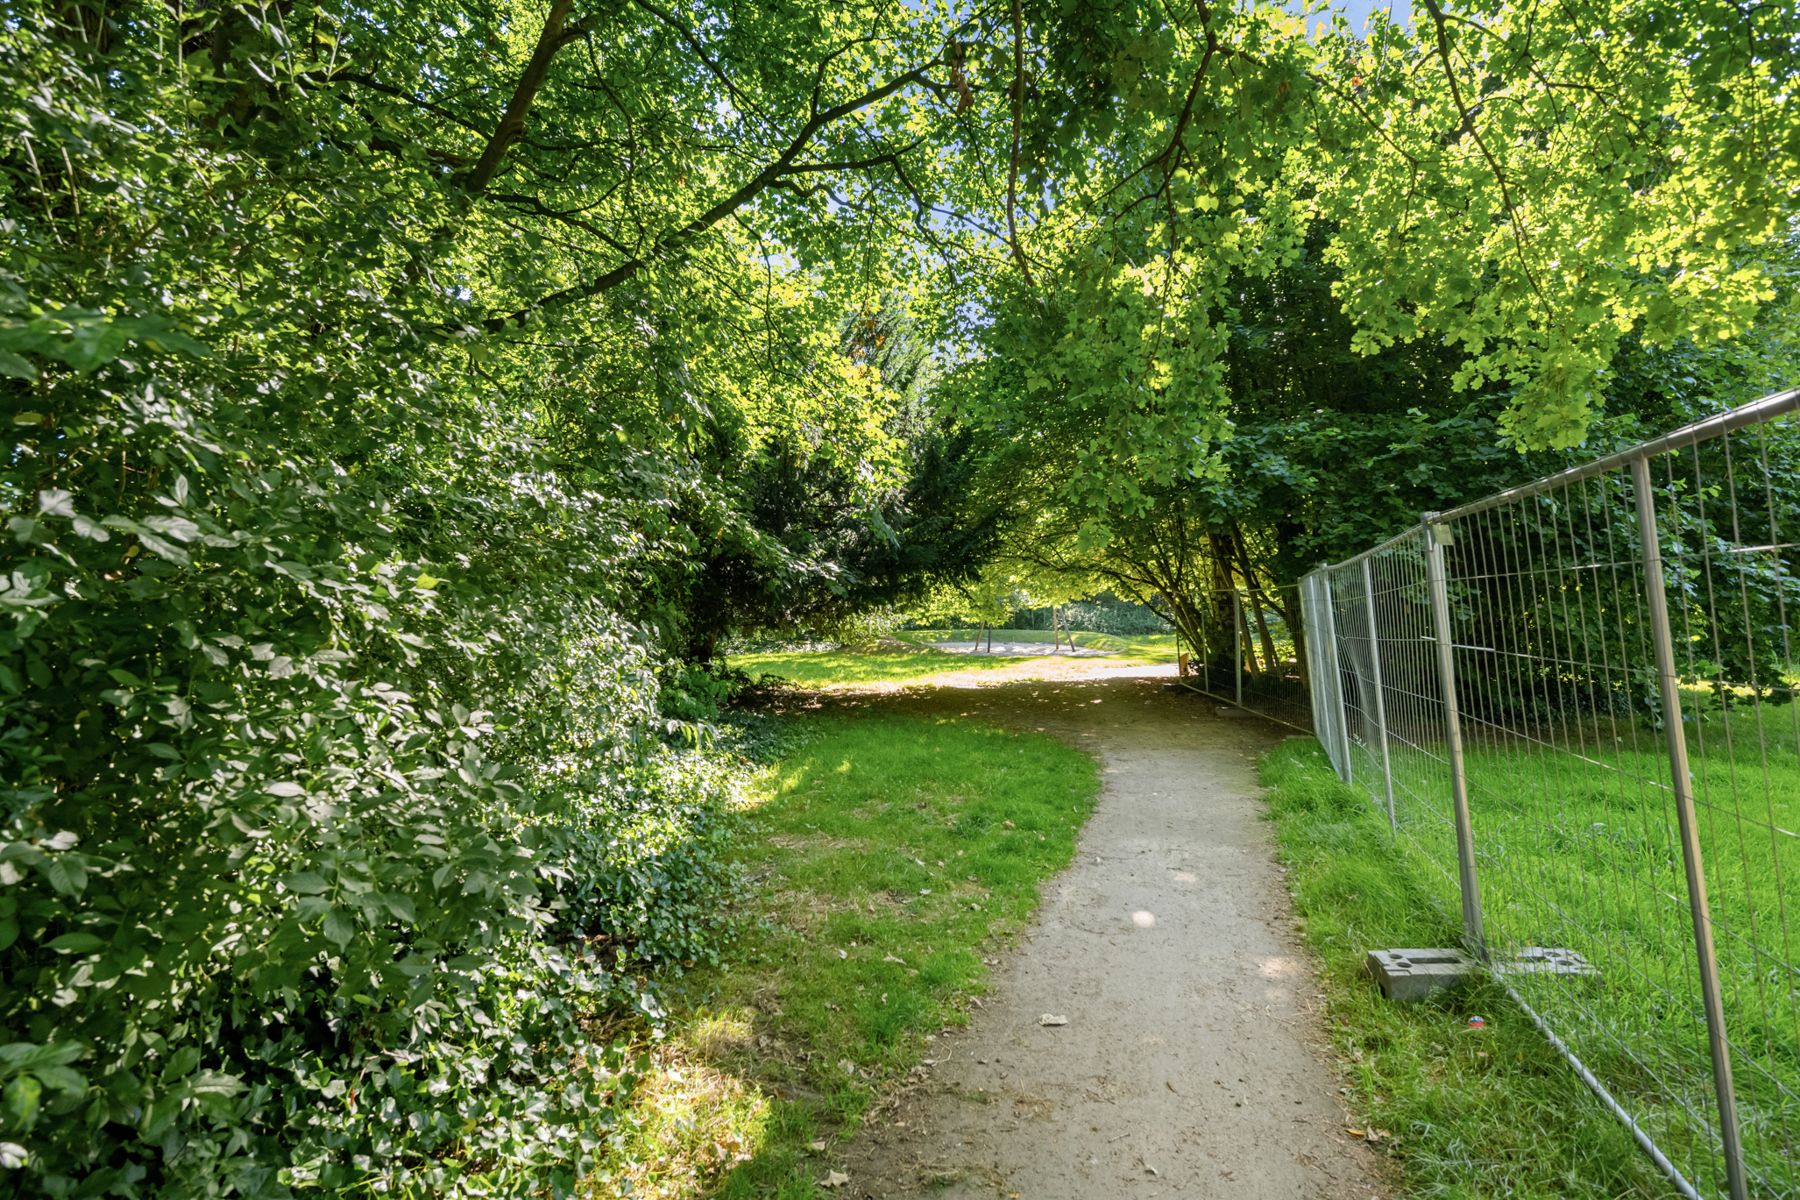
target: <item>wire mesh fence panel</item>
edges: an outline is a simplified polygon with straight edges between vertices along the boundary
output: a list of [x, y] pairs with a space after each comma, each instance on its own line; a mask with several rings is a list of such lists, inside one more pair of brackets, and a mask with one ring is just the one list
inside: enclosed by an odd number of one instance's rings
[[1312, 730], [1315, 712], [1306, 683], [1300, 648], [1301, 630], [1308, 625], [1310, 599], [1299, 586], [1270, 589], [1221, 590], [1208, 598], [1219, 626], [1214, 646], [1197, 648], [1187, 666], [1186, 680], [1193, 689], [1301, 730]]
[[1317, 570], [1302, 583], [1314, 726], [1339, 775], [1368, 794], [1408, 856], [1424, 863], [1447, 912], [1460, 904], [1468, 943], [1687, 1194], [1800, 1197], [1800, 675], [1790, 614], [1800, 611], [1794, 526], [1800, 525], [1800, 393], [1785, 393], [1621, 453], [1445, 514], [1357, 558]]
[[1753, 1193], [1800, 1196], [1800, 902], [1800, 715], [1795, 706], [1795, 669], [1788, 614], [1800, 611], [1793, 537], [1800, 522], [1800, 429], [1790, 417], [1669, 452], [1651, 464], [1680, 681], [1697, 816], [1697, 837], [1705, 866], [1737, 1117]]
[[[1720, 1134], [1685, 869], [1659, 709], [1653, 697], [1646, 569], [1629, 474], [1617, 470], [1451, 521], [1445, 550], [1454, 610], [1454, 658], [1465, 733], [1471, 816], [1489, 944], [1497, 972], [1630, 1112], [1684, 1178], [1713, 1191], [1726, 1191], [1713, 1156]], [[1541, 955], [1545, 949], [1581, 955], [1566, 972]]]
[[1366, 556], [1368, 594], [1376, 635], [1371, 659], [1381, 664], [1389, 765], [1386, 777], [1366, 775], [1363, 784], [1379, 807], [1387, 808], [1386, 792], [1392, 788], [1392, 818], [1396, 835], [1427, 863], [1446, 912], [1454, 912], [1459, 900], [1452, 782], [1443, 694], [1437, 666], [1424, 533], [1416, 531]]

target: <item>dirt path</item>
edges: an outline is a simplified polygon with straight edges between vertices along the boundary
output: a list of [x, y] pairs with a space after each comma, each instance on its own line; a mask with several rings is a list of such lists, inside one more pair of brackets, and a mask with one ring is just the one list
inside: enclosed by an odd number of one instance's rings
[[[1309, 963], [1293, 939], [1288, 900], [1256, 797], [1254, 758], [1277, 734], [1254, 718], [1218, 716], [1212, 703], [1168, 689], [1166, 674], [1132, 677], [1112, 672], [1091, 680], [949, 688], [880, 697], [875, 703], [964, 715], [1055, 733], [1100, 756], [1105, 788], [1072, 867], [1049, 885], [1038, 923], [995, 969], [993, 989], [966, 1029], [937, 1037], [921, 1084], [875, 1112], [850, 1148], [845, 1194], [879, 1200], [925, 1195], [946, 1200], [1108, 1200], [1113, 1197], [1364, 1198], [1386, 1194], [1376, 1156], [1349, 1137], [1318, 1017]], [[1067, 1018], [1066, 1026], [1039, 1023], [1045, 1013]]]

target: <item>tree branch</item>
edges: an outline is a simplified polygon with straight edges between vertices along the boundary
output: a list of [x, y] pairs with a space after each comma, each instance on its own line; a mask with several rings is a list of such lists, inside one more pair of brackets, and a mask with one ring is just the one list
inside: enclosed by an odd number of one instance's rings
[[1011, 12], [1014, 40], [1014, 63], [1015, 71], [1011, 89], [1012, 134], [1006, 208], [1008, 234], [1012, 252], [1027, 286], [1035, 288], [1028, 261], [1019, 242], [1015, 218], [1017, 186], [1021, 148], [1024, 87], [1023, 60], [1023, 26], [1020, 0], [1011, 0]]
[[1465, 103], [1452, 60], [1446, 26], [1446, 19], [1438, 0], [1423, 0], [1434, 26], [1437, 54], [1442, 63], [1453, 101], [1460, 115], [1463, 130], [1473, 140], [1489, 167], [1499, 188], [1519, 254], [1521, 268], [1528, 282], [1541, 301], [1545, 298], [1531, 267], [1527, 244], [1528, 239], [1514, 201], [1506, 174], [1476, 126], [1473, 113]]
[[775, 159], [738, 188], [683, 225], [660, 236], [648, 251], [627, 258], [598, 276], [528, 301], [511, 313], [487, 318], [481, 325], [495, 332], [536, 312], [548, 311], [599, 296], [632, 278], [652, 261], [683, 248], [774, 184], [791, 175], [806, 173], [810, 167], [797, 161], [821, 131], [829, 125], [888, 98], [908, 86], [922, 82], [935, 59], [850, 100], [816, 111]]
[[499, 169], [509, 147], [523, 135], [526, 116], [548, 73], [552, 60], [566, 42], [565, 26], [573, 0], [551, 0], [551, 5], [536, 46], [523, 71], [498, 125], [488, 140], [476, 165], [463, 180], [463, 187], [473, 196], [484, 191]]
[[673, 15], [647, 0], [633, 0], [637, 5], [649, 13], [672, 31], [682, 40], [725, 90], [739, 111], [767, 121], [767, 115], [754, 110], [721, 66], [709, 53], [695, 32], [683, 24]]

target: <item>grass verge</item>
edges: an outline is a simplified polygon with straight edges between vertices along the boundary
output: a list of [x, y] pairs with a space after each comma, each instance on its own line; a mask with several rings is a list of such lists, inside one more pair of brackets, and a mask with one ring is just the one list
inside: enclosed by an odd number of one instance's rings
[[[1523, 946], [1569, 947], [1585, 955], [1598, 977], [1578, 985], [1552, 975], [1516, 975], [1514, 986], [1614, 1093], [1673, 1162], [1704, 1191], [1724, 1191], [1722, 1160], [1712, 1131], [1713, 1077], [1695, 965], [1695, 950], [1664, 735], [1633, 716], [1563, 716], [1553, 707], [1544, 713], [1464, 720], [1468, 788], [1488, 941], [1501, 955]], [[1800, 868], [1800, 770], [1793, 708], [1734, 703], [1728, 711], [1703, 700], [1692, 705], [1685, 732], [1695, 793], [1696, 832], [1706, 879], [1726, 1024], [1732, 1043], [1738, 1118], [1753, 1193], [1800, 1196], [1800, 979], [1792, 921]], [[1454, 892], [1455, 844], [1444, 761], [1402, 736], [1392, 757], [1401, 841], [1435, 865], [1441, 895]], [[1379, 754], [1352, 741], [1352, 774], [1363, 783], [1381, 778]]]
[[[1372, 948], [1455, 945], [1459, 931], [1430, 902], [1425, 880], [1396, 853], [1388, 831], [1362, 794], [1339, 782], [1314, 741], [1295, 738], [1270, 751], [1261, 764], [1268, 806], [1308, 941], [1322, 960], [1322, 981], [1335, 1047], [1345, 1064], [1348, 1103], [1372, 1141], [1397, 1162], [1409, 1197], [1606, 1197], [1665, 1197], [1672, 1189], [1628, 1135], [1499, 989], [1487, 983], [1441, 999], [1405, 1006], [1386, 1002], [1363, 972], [1363, 955]], [[1485, 1028], [1471, 1029], [1468, 1020], [1483, 1015]]]
[[669, 1036], [645, 1051], [651, 1065], [596, 1186], [596, 1195], [814, 1198], [835, 1164], [833, 1145], [854, 1130], [874, 1096], [907, 1076], [939, 1029], [962, 1022], [970, 999], [986, 988], [985, 954], [1020, 931], [1036, 909], [1041, 882], [1072, 860], [1076, 838], [1099, 790], [1093, 760], [1053, 738], [934, 718], [866, 712], [814, 716], [798, 721], [801, 743], [767, 772], [740, 839], [743, 866], [753, 883], [756, 922], [741, 935], [721, 967], [694, 972], [670, 988]]

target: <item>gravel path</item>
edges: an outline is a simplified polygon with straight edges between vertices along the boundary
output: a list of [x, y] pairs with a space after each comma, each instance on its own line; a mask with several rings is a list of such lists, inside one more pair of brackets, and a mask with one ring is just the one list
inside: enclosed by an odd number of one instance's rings
[[1349, 1136], [1320, 1022], [1310, 962], [1294, 940], [1288, 898], [1260, 812], [1253, 760], [1279, 734], [1252, 718], [1220, 716], [1209, 702], [1169, 689], [1164, 678], [1110, 674], [1087, 680], [923, 690], [869, 701], [1050, 731], [1100, 756], [1104, 794], [1081, 839], [1076, 863], [1049, 885], [1037, 924], [995, 968], [992, 989], [966, 1029], [938, 1035], [917, 1084], [879, 1106], [849, 1149], [844, 1195], [886, 1200], [917, 1196], [949, 1200], [1108, 1200], [1113, 1197], [1366, 1198], [1387, 1193], [1375, 1154]]

